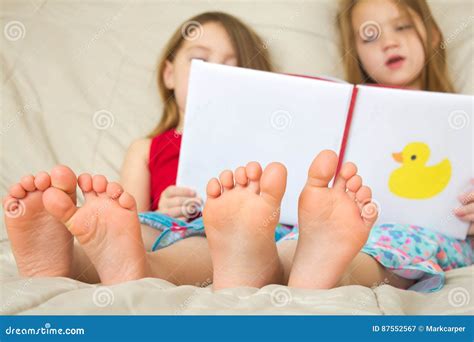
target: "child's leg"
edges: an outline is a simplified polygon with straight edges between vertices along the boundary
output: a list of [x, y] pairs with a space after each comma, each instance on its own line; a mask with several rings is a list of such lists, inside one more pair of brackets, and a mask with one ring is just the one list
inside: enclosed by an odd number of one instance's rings
[[[382, 284], [387, 284], [398, 288], [405, 289], [412, 285], [414, 281], [400, 277], [384, 267], [373, 258], [367, 254], [359, 252], [349, 265], [338, 282], [336, 286], [357, 285], [372, 287]], [[288, 284], [289, 277], [293, 264], [293, 260], [296, 250], [298, 241], [294, 240], [286, 240], [277, 244], [279, 254], [284, 273], [283, 284]], [[316, 272], [324, 273], [328, 271], [318, 268], [318, 265], [314, 264], [314, 268]]]
[[160, 231], [147, 225], [143, 224], [141, 226], [141, 231], [144, 244], [146, 251], [150, 251], [152, 248], [156, 240], [157, 240], [161, 233]]
[[[197, 285], [212, 282], [212, 262], [210, 256], [207, 240], [203, 237], [189, 237], [172, 245], [154, 252], [150, 252], [146, 253], [147, 262], [149, 266], [149, 273], [145, 276], [150, 277], [163, 279], [177, 285]], [[76, 244], [74, 250], [74, 255], [72, 273], [72, 278], [89, 283], [98, 283], [101, 281], [98, 273], [90, 259], [80, 245]], [[146, 227], [142, 225], [142, 228], [148, 228]]]
[[150, 276], [166, 280], [176, 285], [192, 285], [201, 286], [201, 284], [209, 284], [213, 280], [212, 262], [206, 237], [190, 237], [179, 241], [167, 247], [154, 252], [147, 253], [149, 267], [150, 269]]
[[384, 267], [371, 256], [362, 252], [357, 254], [355, 258], [351, 262], [339, 281], [338, 286], [353, 285], [360, 285], [368, 287], [375, 287], [379, 285], [386, 284], [402, 289], [406, 289], [415, 283], [413, 281], [399, 276]]

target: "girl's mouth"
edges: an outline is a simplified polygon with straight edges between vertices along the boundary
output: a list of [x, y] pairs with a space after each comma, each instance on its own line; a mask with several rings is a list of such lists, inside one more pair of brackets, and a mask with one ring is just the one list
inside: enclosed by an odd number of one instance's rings
[[386, 61], [385, 65], [389, 68], [393, 70], [400, 68], [403, 64], [406, 58], [398, 55], [394, 55], [396, 56], [392, 56]]

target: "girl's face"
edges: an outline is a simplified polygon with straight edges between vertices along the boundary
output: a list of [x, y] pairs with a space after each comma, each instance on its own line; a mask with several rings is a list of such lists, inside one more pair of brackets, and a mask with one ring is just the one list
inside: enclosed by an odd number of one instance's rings
[[404, 13], [392, 0], [361, 0], [355, 6], [352, 13], [352, 23], [355, 36], [357, 53], [362, 66], [371, 79], [380, 84], [418, 89], [422, 88], [421, 76], [425, 63], [425, 54], [423, 45], [426, 40], [426, 30], [419, 16], [409, 8], [409, 13]]
[[176, 54], [173, 62], [166, 61], [166, 66], [163, 73], [164, 82], [167, 88], [174, 91], [175, 96], [181, 117], [183, 117], [185, 108], [188, 86], [188, 82], [191, 64], [192, 59], [198, 59], [213, 63], [237, 66], [237, 57], [228, 35], [226, 31], [222, 25], [216, 22], [209, 22], [203, 25], [201, 29], [197, 28], [192, 37], [197, 39], [185, 39]]

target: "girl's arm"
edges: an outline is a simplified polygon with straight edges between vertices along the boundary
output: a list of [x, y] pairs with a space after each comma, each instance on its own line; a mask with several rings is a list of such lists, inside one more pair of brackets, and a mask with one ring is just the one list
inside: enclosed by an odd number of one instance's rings
[[148, 165], [149, 159], [149, 152], [151, 141], [151, 139], [140, 139], [133, 142], [128, 149], [121, 171], [121, 183], [125, 190], [136, 198], [138, 212], [149, 211], [150, 209], [150, 174]]

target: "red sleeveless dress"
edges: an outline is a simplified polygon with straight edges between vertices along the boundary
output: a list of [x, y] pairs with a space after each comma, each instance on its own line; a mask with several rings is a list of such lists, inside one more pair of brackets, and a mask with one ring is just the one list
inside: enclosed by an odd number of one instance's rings
[[152, 203], [151, 210], [154, 211], [158, 208], [158, 204], [162, 193], [168, 186], [176, 184], [178, 165], [182, 135], [178, 133], [174, 128], [165, 132], [153, 138], [151, 142], [149, 158], [150, 183], [151, 205]]

